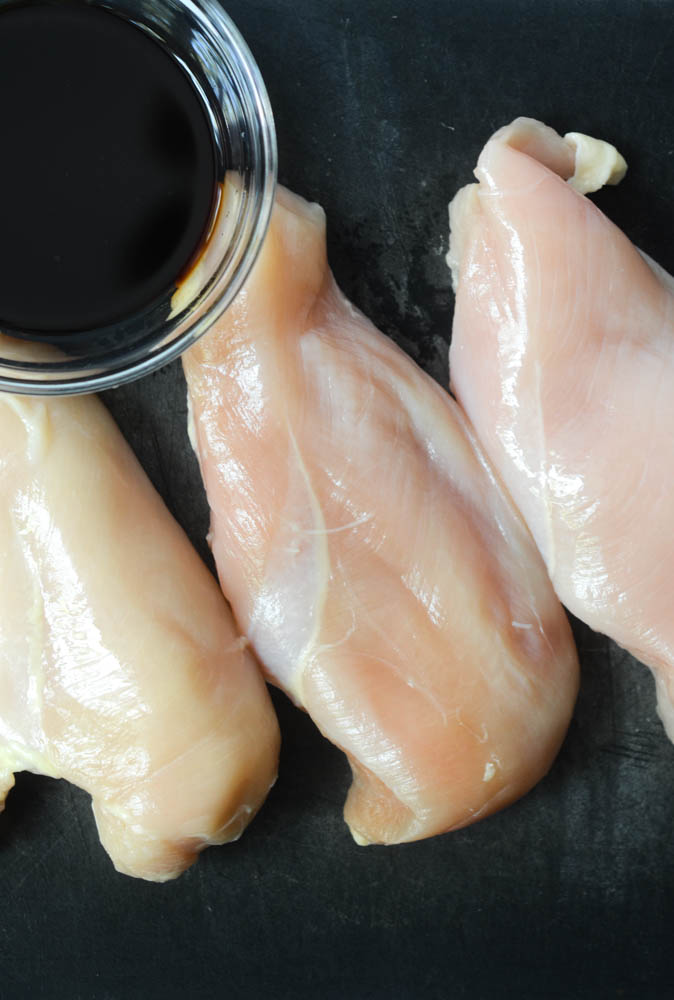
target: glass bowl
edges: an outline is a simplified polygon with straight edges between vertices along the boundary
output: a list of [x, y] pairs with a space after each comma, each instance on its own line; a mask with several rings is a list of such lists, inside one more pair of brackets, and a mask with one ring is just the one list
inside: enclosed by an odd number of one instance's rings
[[[93, 392], [139, 378], [177, 357], [209, 329], [236, 296], [254, 262], [265, 235], [273, 203], [277, 165], [276, 142], [272, 112], [261, 75], [243, 38], [218, 3], [210, 0], [78, 0], [119, 15], [150, 34], [180, 62], [200, 95], [211, 125], [216, 153], [219, 198], [209, 233], [195, 265], [173, 294], [110, 326], [56, 337], [48, 345], [6, 330], [0, 332], [0, 390], [35, 395], [54, 395]], [[0, 19], [3, 8], [14, 0], [0, 0]]]

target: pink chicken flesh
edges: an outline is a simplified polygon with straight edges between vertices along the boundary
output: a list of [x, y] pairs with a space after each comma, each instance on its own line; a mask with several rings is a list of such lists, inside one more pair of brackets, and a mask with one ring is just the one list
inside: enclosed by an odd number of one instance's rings
[[[660, 714], [674, 739], [674, 615], [672, 611], [671, 565], [674, 560], [674, 301], [672, 279], [646, 257], [589, 201], [570, 186], [588, 164], [578, 164], [581, 146], [535, 121], [520, 119], [494, 135], [480, 155], [476, 171], [479, 184], [462, 189], [449, 209], [452, 233], [449, 258], [454, 270], [457, 298], [450, 361], [453, 390], [536, 539], [559, 597], [576, 616], [611, 637], [654, 670]], [[602, 175], [585, 189], [596, 189], [604, 180]], [[597, 160], [604, 154], [596, 142]]]
[[204, 846], [234, 839], [259, 807], [275, 777], [278, 745], [277, 723], [262, 680], [237, 631], [218, 587], [157, 495], [102, 405], [93, 396], [49, 401], [0, 394], [0, 568], [2, 583], [2, 616], [0, 620], [0, 807], [18, 769], [66, 778], [90, 793], [102, 842], [120, 871], [161, 882], [182, 872]]
[[568, 625], [530, 537], [484, 463], [453, 400], [345, 300], [327, 267], [323, 211], [280, 189], [261, 255], [242, 293], [220, 323], [183, 358], [193, 410], [193, 433], [212, 512], [211, 541], [224, 593], [270, 677], [308, 711], [322, 732], [347, 753], [354, 775], [344, 814], [358, 843], [409, 841], [465, 825], [522, 795], [547, 771], [565, 733], [576, 694], [577, 663]]

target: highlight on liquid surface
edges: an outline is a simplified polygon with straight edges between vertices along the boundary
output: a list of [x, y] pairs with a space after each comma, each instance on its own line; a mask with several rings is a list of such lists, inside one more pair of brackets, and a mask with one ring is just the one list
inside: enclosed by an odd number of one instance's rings
[[76, 332], [109, 324], [131, 315], [170, 291], [205, 237], [214, 204], [216, 177], [214, 143], [204, 107], [190, 79], [175, 59], [141, 29], [104, 10], [72, 4], [25, 3], [0, 11], [0, 84], [2, 153], [0, 164], [0, 327], [30, 334]]

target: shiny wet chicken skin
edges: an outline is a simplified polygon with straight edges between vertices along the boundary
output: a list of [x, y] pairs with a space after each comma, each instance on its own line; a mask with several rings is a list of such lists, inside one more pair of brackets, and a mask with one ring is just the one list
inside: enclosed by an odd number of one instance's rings
[[308, 711], [322, 732], [347, 753], [354, 774], [344, 816], [358, 842], [400, 842], [436, 834], [483, 817], [526, 792], [548, 769], [567, 727], [576, 692], [577, 662], [568, 625], [530, 537], [481, 458], [454, 401], [346, 301], [334, 283], [326, 259], [324, 215], [320, 209], [280, 189], [263, 250], [243, 292], [214, 329], [184, 356], [193, 413], [193, 431], [212, 512], [211, 542], [224, 592], [270, 678]]
[[182, 872], [203, 847], [235, 838], [260, 806], [276, 773], [278, 729], [266, 690], [218, 588], [143, 473], [103, 406], [93, 396], [47, 401], [0, 394], [0, 568], [3, 606], [0, 621], [0, 802], [13, 783], [12, 772], [25, 769], [71, 781], [90, 792], [101, 839], [119, 871], [161, 882]]
[[[589, 166], [578, 163], [582, 148], [535, 121], [521, 119], [497, 133], [485, 146], [475, 170], [479, 183], [461, 191], [450, 208], [452, 230], [450, 258], [458, 285], [450, 364], [452, 385], [487, 453], [498, 470], [536, 539], [559, 597], [580, 619], [616, 640], [655, 671], [660, 713], [674, 739], [674, 620], [671, 579], [674, 552], [674, 300], [672, 279], [640, 254], [627, 238], [586, 198], [564, 181]], [[602, 173], [582, 190], [595, 189], [606, 178]], [[603, 158], [597, 143], [594, 167]]]

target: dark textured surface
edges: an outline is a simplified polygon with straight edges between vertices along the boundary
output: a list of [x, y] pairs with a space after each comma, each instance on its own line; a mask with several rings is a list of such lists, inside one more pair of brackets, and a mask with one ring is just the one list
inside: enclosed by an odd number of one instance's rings
[[[397, 848], [356, 848], [340, 817], [349, 777], [344, 758], [318, 736], [309, 720], [276, 695], [284, 738], [280, 778], [261, 814], [239, 843], [209, 852], [175, 884], [153, 887], [116, 874], [98, 843], [87, 795], [60, 782], [21, 775], [0, 820], [0, 997], [98, 1000], [180, 998], [326, 998], [344, 1000], [440, 998], [633, 998], [643, 1000], [674, 997], [674, 753], [655, 715], [653, 686], [648, 672], [609, 642], [579, 625], [576, 630], [583, 670], [582, 691], [568, 738], [550, 775], [525, 799], [493, 818], [447, 837]], [[249, 0], [228, 5], [262, 67], [278, 122], [281, 181], [326, 206], [331, 260], [340, 283], [357, 304], [445, 385], [452, 301], [443, 255], [447, 246], [446, 202], [469, 177], [476, 154], [492, 130], [521, 113], [610, 139], [626, 154], [631, 170], [621, 186], [597, 200], [640, 246], [674, 271], [674, 66], [672, 55], [674, 4], [667, 2], [508, 0], [388, 0]], [[174, 514], [205, 554], [206, 508], [185, 432], [184, 384], [177, 364], [140, 383], [107, 394], [106, 401]]]

